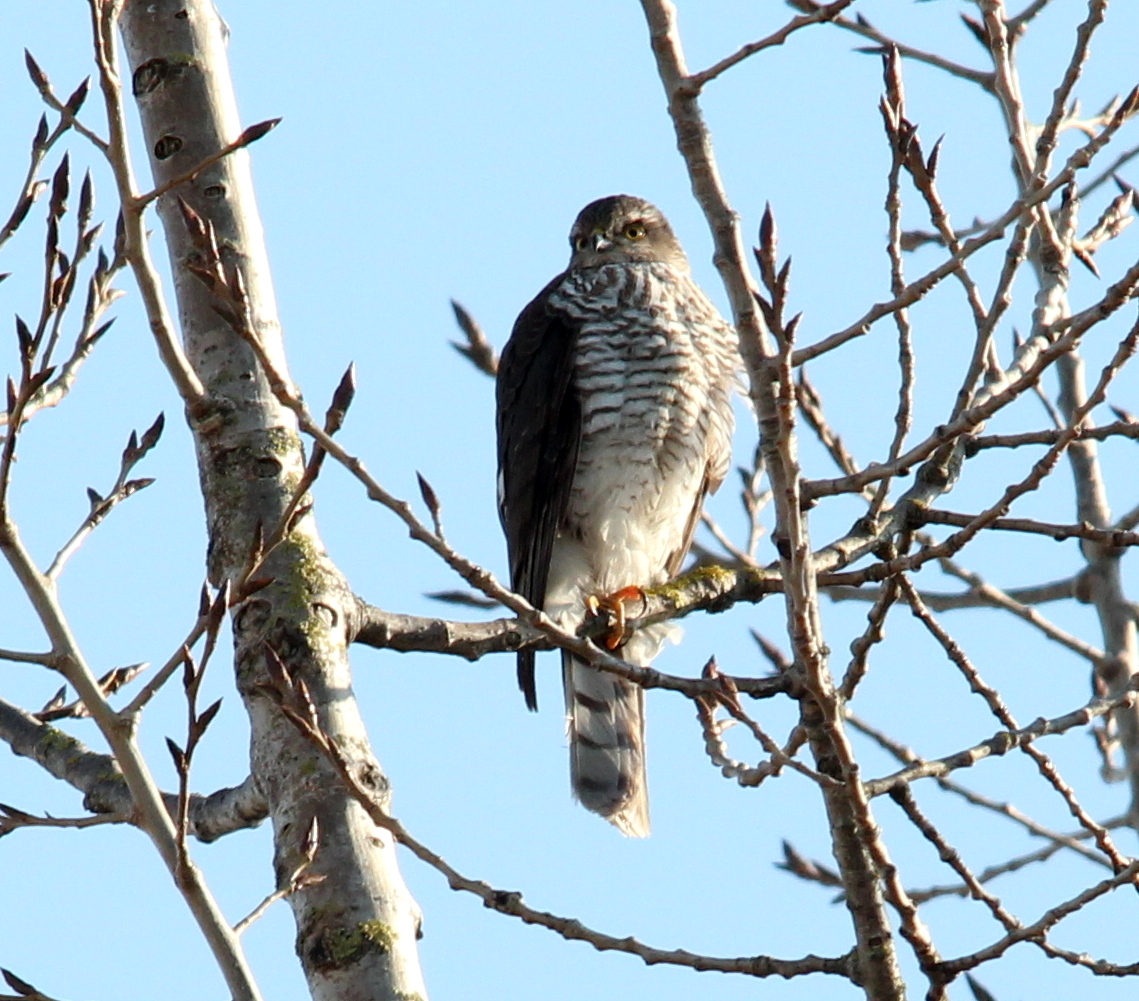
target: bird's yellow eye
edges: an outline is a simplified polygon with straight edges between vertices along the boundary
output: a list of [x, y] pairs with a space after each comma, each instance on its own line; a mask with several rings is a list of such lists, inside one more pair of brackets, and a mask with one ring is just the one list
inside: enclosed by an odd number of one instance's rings
[[588, 245], [588, 239], [582, 236], [578, 236], [573, 242], [576, 250], [581, 251], [585, 250]]
[[638, 240], [644, 238], [646, 234], [646, 229], [644, 225], [640, 223], [631, 223], [625, 227], [623, 232], [625, 237], [630, 240]]

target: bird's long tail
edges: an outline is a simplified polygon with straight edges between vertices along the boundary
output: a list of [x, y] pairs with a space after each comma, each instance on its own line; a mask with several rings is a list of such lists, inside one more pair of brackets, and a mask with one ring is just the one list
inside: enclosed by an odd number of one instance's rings
[[610, 673], [606, 673], [563, 651], [563, 678], [566, 700], [573, 794], [586, 808], [599, 814], [629, 837], [646, 837], [650, 829], [645, 760], [645, 728], [644, 689]]

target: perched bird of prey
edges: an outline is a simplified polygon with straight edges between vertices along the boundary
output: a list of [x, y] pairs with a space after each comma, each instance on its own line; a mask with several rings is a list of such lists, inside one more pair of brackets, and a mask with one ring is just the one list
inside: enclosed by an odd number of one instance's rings
[[[731, 392], [739, 365], [736, 334], [693, 280], [687, 258], [662, 212], [642, 199], [619, 194], [586, 205], [571, 228], [571, 262], [520, 313], [498, 368], [497, 409], [500, 514], [507, 541], [512, 588], [572, 631], [584, 620], [590, 600], [662, 583], [677, 574], [690, 547], [705, 496], [718, 487], [730, 466]], [[645, 765], [644, 689], [563, 651], [563, 672], [574, 795], [630, 837], [650, 832]], [[624, 643], [619, 655], [631, 663], [647, 666], [678, 628], [664, 623], [639, 630]], [[518, 656], [518, 678], [529, 708], [537, 709], [533, 650]]]

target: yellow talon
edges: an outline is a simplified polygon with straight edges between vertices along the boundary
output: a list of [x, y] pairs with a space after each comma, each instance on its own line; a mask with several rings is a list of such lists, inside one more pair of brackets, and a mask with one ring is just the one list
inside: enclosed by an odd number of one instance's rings
[[641, 601], [643, 610], [647, 604], [647, 598], [643, 589], [635, 584], [621, 589], [608, 596], [589, 595], [586, 599], [586, 607], [592, 615], [599, 615], [603, 613], [610, 619], [610, 628], [604, 638], [604, 646], [609, 650], [616, 650], [622, 646], [626, 640], [626, 614], [624, 602], [636, 599]]

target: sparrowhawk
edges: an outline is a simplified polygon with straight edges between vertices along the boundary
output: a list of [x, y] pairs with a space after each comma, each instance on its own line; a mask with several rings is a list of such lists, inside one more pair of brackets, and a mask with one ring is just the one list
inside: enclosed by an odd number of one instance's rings
[[[689, 549], [705, 496], [720, 485], [729, 467], [733, 421], [730, 397], [739, 360], [736, 335], [694, 281], [685, 255], [663, 213], [642, 199], [620, 194], [595, 201], [583, 209], [570, 230], [571, 263], [520, 312], [496, 377], [500, 516], [506, 533], [512, 588], [571, 630], [583, 621], [591, 597], [662, 583], [678, 572]], [[573, 792], [585, 807], [603, 816], [628, 836], [646, 836], [649, 828], [645, 765], [643, 688], [562, 652]], [[633, 664], [648, 665], [678, 628], [665, 623], [640, 629], [622, 645], [621, 656]], [[537, 708], [533, 650], [518, 654], [518, 678], [529, 708]]]

